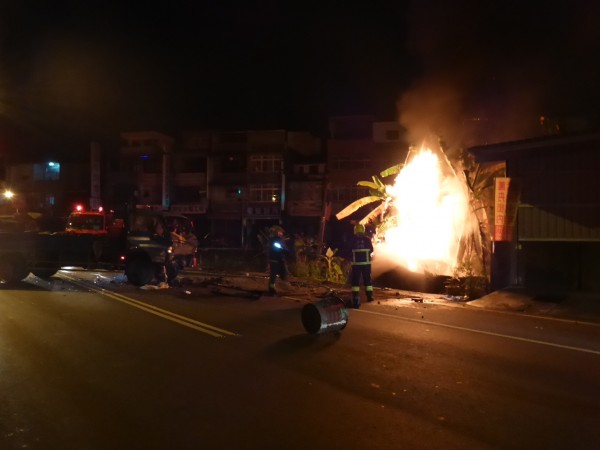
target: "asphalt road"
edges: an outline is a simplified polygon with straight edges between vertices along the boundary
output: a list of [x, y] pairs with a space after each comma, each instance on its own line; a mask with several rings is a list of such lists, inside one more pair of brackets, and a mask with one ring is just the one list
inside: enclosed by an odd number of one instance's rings
[[253, 299], [234, 295], [216, 295], [201, 287], [146, 291], [122, 283], [109, 283], [110, 273], [63, 272], [49, 282], [32, 279], [17, 286], [0, 288], [0, 449], [497, 449], [598, 449], [600, 440], [600, 327], [590, 324], [444, 306], [416, 304], [392, 308], [372, 303], [350, 312], [347, 326], [339, 332], [320, 335], [307, 334], [300, 317], [307, 298], [292, 294], [281, 297]]

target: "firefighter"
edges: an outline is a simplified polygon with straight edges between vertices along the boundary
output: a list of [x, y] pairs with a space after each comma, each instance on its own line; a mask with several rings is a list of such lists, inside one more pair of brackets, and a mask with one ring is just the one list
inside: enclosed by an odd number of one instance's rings
[[367, 298], [367, 302], [373, 301], [373, 289], [371, 275], [371, 255], [373, 251], [373, 246], [370, 238], [365, 235], [365, 227], [361, 224], [357, 224], [354, 228], [354, 236], [352, 242], [351, 290], [352, 292], [352, 306], [359, 309], [361, 304], [360, 297], [360, 285], [361, 277], [364, 284]]
[[[169, 283], [173, 281], [177, 275], [177, 269], [173, 260], [173, 255], [169, 252], [165, 252], [165, 261], [156, 265], [155, 277], [158, 282], [158, 288], [165, 289], [170, 287]], [[162, 222], [157, 218], [155, 218], [153, 226], [154, 234], [154, 239], [158, 242], [162, 243], [166, 248], [172, 248], [173, 244], [172, 238], [170, 234], [164, 227]]]
[[270, 230], [270, 237], [268, 241], [268, 248], [269, 274], [268, 295], [272, 296], [276, 294], [275, 286], [277, 276], [279, 276], [281, 280], [287, 283], [288, 273], [285, 259], [288, 253], [288, 251], [283, 237], [284, 235], [284, 229], [279, 226], [273, 226]]

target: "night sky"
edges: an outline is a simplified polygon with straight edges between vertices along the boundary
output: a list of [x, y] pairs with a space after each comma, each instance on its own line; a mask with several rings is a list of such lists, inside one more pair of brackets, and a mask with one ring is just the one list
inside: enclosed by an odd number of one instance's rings
[[174, 133], [186, 129], [220, 129], [281, 128], [324, 133], [329, 115], [370, 114], [381, 120], [398, 120], [417, 136], [425, 128], [440, 130], [460, 127], [459, 117], [492, 116], [514, 125], [530, 116], [597, 115], [600, 110], [600, 1], [441, 1], [426, 0], [383, 2], [231, 2], [227, 1], [113, 2], [70, 1], [40, 2], [2, 0], [0, 9], [0, 120], [7, 126], [54, 141], [75, 136], [88, 140], [128, 130], [157, 129]]

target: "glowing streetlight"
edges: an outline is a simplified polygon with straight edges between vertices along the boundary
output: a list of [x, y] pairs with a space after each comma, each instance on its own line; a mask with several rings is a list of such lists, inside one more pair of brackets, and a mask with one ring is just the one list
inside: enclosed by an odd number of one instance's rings
[[3, 197], [6, 199], [12, 199], [14, 197], [14, 193], [8, 189], [3, 192]]

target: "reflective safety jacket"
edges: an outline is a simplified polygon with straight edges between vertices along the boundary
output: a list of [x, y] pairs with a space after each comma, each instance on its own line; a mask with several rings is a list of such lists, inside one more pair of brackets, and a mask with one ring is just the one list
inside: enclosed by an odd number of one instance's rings
[[370, 238], [364, 235], [355, 235], [352, 242], [352, 265], [367, 265], [371, 264], [371, 254], [373, 251], [373, 246]]

